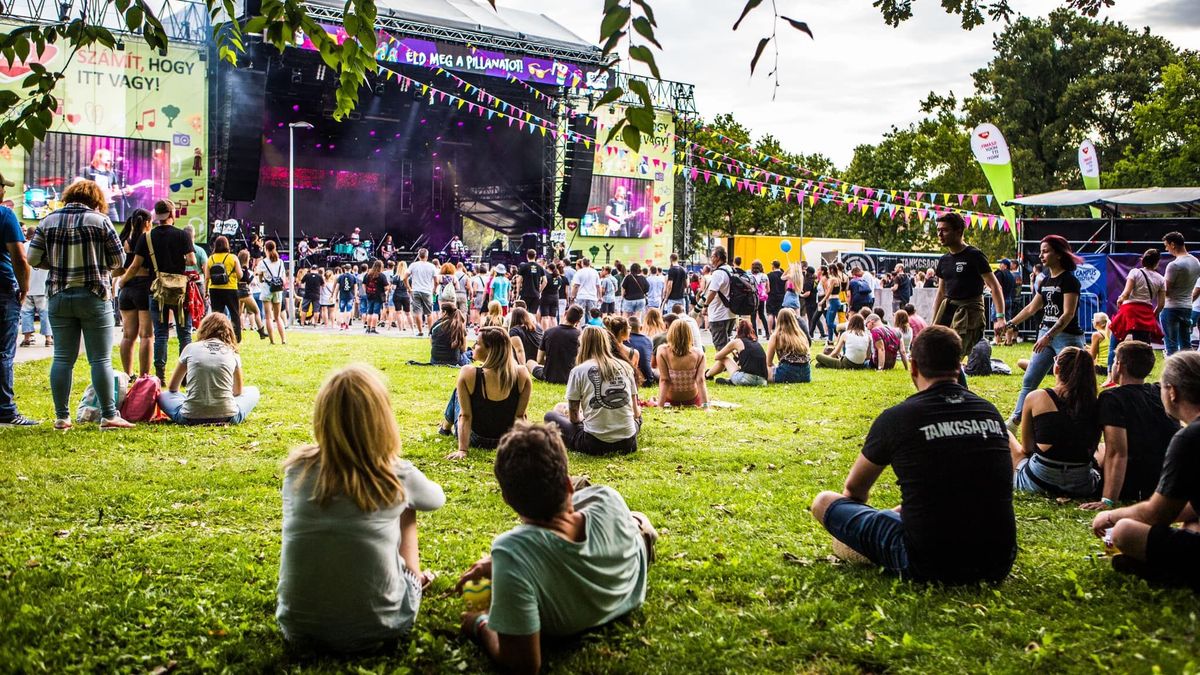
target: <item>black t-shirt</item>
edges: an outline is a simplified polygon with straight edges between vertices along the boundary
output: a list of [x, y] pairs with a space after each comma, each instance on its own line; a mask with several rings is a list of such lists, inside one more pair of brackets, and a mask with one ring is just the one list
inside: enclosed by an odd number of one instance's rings
[[341, 298], [351, 300], [353, 299], [355, 288], [357, 284], [357, 279], [354, 274], [346, 273], [342, 273], [337, 280], [338, 288]]
[[377, 274], [369, 273], [364, 278], [363, 285], [364, 291], [370, 300], [382, 302], [386, 296], [388, 279], [386, 275], [382, 273]]
[[667, 272], [667, 279], [671, 284], [671, 291], [667, 299], [670, 300], [682, 300], [688, 288], [688, 276], [686, 271], [681, 265], [672, 265]]
[[807, 293], [807, 296], [803, 297], [803, 302], [806, 309], [809, 313], [817, 307], [818, 303], [817, 290], [817, 286], [815, 278], [809, 277], [805, 277], [801, 291], [803, 293]]
[[559, 325], [549, 329], [544, 333], [540, 349], [545, 352], [546, 356], [544, 367], [544, 380], [554, 383], [566, 384], [571, 370], [575, 365], [579, 347], [580, 330], [570, 325]]
[[547, 277], [546, 285], [543, 291], [541, 300], [541, 304], [556, 305], [560, 296], [565, 297], [565, 281], [564, 277], [556, 275], [552, 275]]
[[981, 297], [984, 287], [983, 274], [990, 272], [991, 268], [987, 258], [979, 249], [969, 245], [957, 253], [946, 253], [939, 259], [936, 269], [937, 276], [941, 278], [946, 297], [955, 300], [964, 300]]
[[515, 326], [509, 329], [509, 337], [518, 337], [522, 344], [524, 351], [526, 360], [535, 359], [543, 339], [543, 332], [535, 328], [532, 330], [524, 326]]
[[1165, 413], [1160, 396], [1160, 385], [1155, 383], [1125, 385], [1103, 390], [1098, 399], [1099, 425], [1125, 428], [1127, 440], [1127, 460], [1125, 476], [1119, 498], [1124, 501], [1138, 501], [1148, 499], [1158, 485], [1167, 448], [1180, 428], [1178, 422]]
[[649, 286], [648, 282], [644, 276], [629, 274], [623, 279], [622, 284], [623, 295], [625, 300], [634, 301], [645, 299]]
[[321, 288], [325, 281], [320, 274], [316, 272], [309, 272], [302, 280], [304, 291], [303, 298], [314, 300], [319, 300]]
[[545, 269], [537, 263], [525, 262], [519, 266], [518, 274], [521, 279], [521, 284], [520, 297], [526, 300], [528, 304], [537, 304], [541, 294], [541, 285], [542, 281], [547, 275]]
[[768, 285], [768, 293], [767, 302], [771, 304], [781, 304], [786, 291], [786, 285], [782, 270], [773, 269], [771, 272], [767, 273]]
[[924, 283], [923, 288], [936, 288], [937, 283], [935, 277], [931, 276], [926, 278]]
[[[1081, 290], [1081, 284], [1071, 271], [1064, 271], [1057, 276], [1046, 278], [1037, 290], [1044, 300], [1042, 324], [1047, 327], [1054, 325], [1062, 315], [1064, 311], [1064, 295], [1069, 294], [1079, 295]], [[1083, 332], [1078, 322], [1078, 318], [1076, 313], [1062, 332], [1066, 334], [1079, 335]]]
[[905, 304], [910, 300], [913, 290], [913, 279], [906, 273], [901, 273], [895, 277], [893, 281], [895, 288], [895, 298], [901, 304]]
[[[171, 225], [159, 225], [150, 230], [149, 235], [152, 239], [155, 251], [155, 257], [162, 272], [172, 274], [184, 274], [186, 266], [185, 256], [195, 251], [190, 238], [186, 232]], [[157, 273], [146, 239], [146, 235], [141, 235], [134, 247], [135, 255], [141, 256], [145, 266], [153, 277]]]
[[1014, 297], [1015, 293], [1016, 283], [1014, 275], [1008, 270], [1002, 269], [995, 272], [997, 280], [1001, 288], [1003, 295], [1006, 299], [1010, 299]]
[[882, 412], [873, 422], [861, 453], [876, 465], [892, 465], [902, 496], [902, 522], [909, 560], [916, 577], [952, 583], [969, 583], [980, 580], [998, 580], [1007, 576], [1016, 554], [1016, 526], [1012, 503], [1012, 467], [1005, 422], [994, 405], [951, 381], [935, 385]]
[[1161, 478], [1157, 491], [1166, 497], [1176, 500], [1183, 500], [1189, 502], [1194, 510], [1200, 510], [1200, 421], [1193, 421], [1175, 434], [1166, 452]]

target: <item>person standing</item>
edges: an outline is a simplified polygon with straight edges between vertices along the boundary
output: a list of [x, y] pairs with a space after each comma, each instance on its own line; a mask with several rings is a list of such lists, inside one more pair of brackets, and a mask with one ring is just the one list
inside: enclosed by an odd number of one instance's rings
[[993, 329], [999, 333], [1007, 325], [1003, 294], [986, 256], [978, 249], [963, 242], [965, 223], [961, 216], [952, 212], [943, 215], [937, 219], [937, 233], [940, 243], [949, 251], [938, 260], [936, 274], [938, 279], [933, 324], [950, 327], [959, 335], [964, 351], [961, 356], [965, 357], [984, 334], [985, 324], [983, 290], [985, 283], [991, 291], [997, 315]]
[[688, 274], [685, 268], [679, 264], [679, 257], [677, 253], [671, 253], [670, 258], [671, 264], [667, 272], [662, 308], [669, 310], [675, 304], [683, 304], [687, 311]]
[[[34, 346], [33, 334], [34, 330], [34, 312], [36, 311], [40, 319], [39, 331], [45, 339], [45, 347], [53, 346], [52, 330], [47, 315], [47, 302], [45, 291], [47, 271], [39, 269], [32, 269], [30, 273], [29, 290], [21, 306], [20, 320], [21, 328], [24, 338], [21, 343], [22, 347]], [[31, 227], [26, 230], [25, 253], [28, 258], [28, 247], [37, 229]]]
[[559, 306], [559, 298], [566, 282], [565, 278], [561, 273], [559, 267], [552, 263], [547, 266], [548, 274], [542, 290], [539, 304], [536, 308], [540, 320], [540, 324], [543, 330], [549, 329], [556, 324], [560, 315]]
[[539, 307], [541, 298], [542, 288], [545, 284], [547, 276], [546, 269], [536, 262], [536, 251], [530, 248], [526, 253], [526, 261], [519, 266], [515, 282], [515, 295], [524, 301], [531, 312], [535, 312]]
[[[994, 272], [1001, 289], [1001, 294], [1003, 298], [1004, 317], [1007, 321], [1013, 314], [1015, 294], [1017, 284], [1015, 276], [1012, 271], [1012, 263], [1009, 259], [1005, 258], [999, 262], [999, 270]], [[999, 316], [993, 304], [992, 313], [992, 320]]]
[[600, 310], [603, 315], [614, 314], [617, 310], [616, 306], [617, 292], [620, 286], [618, 281], [611, 266], [605, 265], [600, 274]]
[[408, 281], [412, 296], [413, 309], [416, 316], [417, 332], [418, 337], [423, 335], [425, 330], [432, 330], [434, 311], [434, 284], [438, 269], [428, 261], [429, 252], [425, 247], [418, 250], [418, 260], [411, 265], [408, 270]]
[[646, 297], [649, 290], [649, 282], [642, 273], [642, 269], [640, 263], [634, 263], [629, 267], [629, 272], [622, 281], [622, 312], [625, 316], [641, 318], [646, 308]]
[[[154, 207], [155, 226], [139, 239], [134, 249], [134, 259], [127, 269], [121, 283], [127, 283], [137, 275], [138, 271], [144, 268], [150, 271], [152, 290], [159, 275], [168, 274], [183, 275], [189, 265], [194, 267], [197, 263], [192, 241], [185, 231], [174, 227], [175, 215], [174, 204], [168, 200], [159, 200]], [[176, 331], [181, 350], [191, 342], [191, 318], [185, 302], [171, 306], [161, 306], [152, 291], [150, 301], [150, 310], [154, 331], [153, 357], [156, 377], [164, 383], [170, 325], [170, 315], [174, 315]]]
[[1077, 310], [1081, 288], [1080, 282], [1073, 273], [1081, 260], [1072, 251], [1068, 242], [1059, 235], [1048, 235], [1040, 243], [1040, 257], [1048, 274], [1038, 287], [1039, 292], [1012, 320], [1017, 325], [1041, 311], [1043, 315], [1041, 326], [1010, 422], [1011, 427], [1019, 423], [1025, 398], [1032, 391], [1036, 389], [1055, 364], [1058, 354], [1068, 347], [1084, 348], [1084, 336], [1077, 317]]
[[[906, 271], [903, 264], [897, 263], [895, 266], [890, 289], [893, 291], [893, 311], [906, 305], [910, 300], [913, 293], [913, 282], [912, 278]], [[1006, 307], [1011, 305], [1006, 302]]]
[[[24, 234], [15, 213], [6, 206], [0, 206], [0, 427], [33, 426], [40, 423], [20, 414], [15, 402], [14, 385], [14, 366], [21, 309], [30, 291], [30, 266], [27, 260]], [[4, 196], [4, 187], [12, 187], [14, 183], [0, 176], [0, 201]], [[47, 324], [47, 317], [43, 315], [43, 324]]]
[[585, 315], [589, 314], [591, 309], [599, 308], [600, 290], [600, 279], [595, 269], [591, 267], [591, 261], [585, 257], [580, 260], [580, 267], [571, 281], [569, 302], [579, 305]]
[[765, 310], [769, 324], [769, 331], [773, 334], [776, 324], [776, 319], [779, 311], [783, 306], [783, 300], [786, 293], [786, 279], [779, 260], [774, 260], [771, 264], [771, 271], [766, 274], [767, 282], [767, 296], [765, 304]]
[[1200, 277], [1200, 262], [1188, 252], [1184, 238], [1179, 232], [1170, 232], [1164, 236], [1163, 241], [1168, 254], [1174, 256], [1174, 260], [1168, 263], [1164, 277], [1166, 289], [1166, 302], [1160, 316], [1165, 341], [1166, 355], [1170, 356], [1176, 352], [1191, 349], [1191, 329], [1192, 291]]
[[706, 287], [705, 306], [708, 325], [714, 347], [719, 351], [729, 342], [736, 317], [732, 313], [726, 301], [730, 294], [733, 271], [727, 263], [728, 257], [724, 246], [715, 246], [712, 251], [710, 261], [713, 267], [711, 278]]
[[237, 284], [242, 275], [242, 269], [239, 261], [230, 251], [230, 245], [226, 236], [219, 236], [215, 239], [213, 253], [205, 270], [205, 286], [208, 290], [212, 311], [216, 313], [228, 313], [236, 342], [240, 344], [242, 333], [240, 303], [237, 294]]
[[57, 338], [50, 373], [50, 385], [56, 416], [55, 429], [64, 430], [71, 428], [70, 411], [73, 368], [78, 357], [81, 336], [91, 368], [91, 381], [103, 414], [99, 427], [104, 430], [133, 427], [117, 413], [111, 357], [114, 321], [110, 292], [112, 286], [110, 273], [121, 268], [125, 258], [117, 233], [106, 214], [107, 206], [104, 191], [91, 180], [79, 180], [63, 192], [64, 207], [43, 219], [30, 246], [30, 264], [49, 270], [47, 280], [48, 314]]

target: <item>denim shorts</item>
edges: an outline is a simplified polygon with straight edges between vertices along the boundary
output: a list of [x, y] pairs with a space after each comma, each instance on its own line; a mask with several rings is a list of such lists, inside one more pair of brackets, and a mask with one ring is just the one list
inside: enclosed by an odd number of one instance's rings
[[1018, 464], [1013, 479], [1014, 488], [1018, 491], [1037, 494], [1061, 495], [1076, 498], [1090, 498], [1097, 495], [1100, 487], [1100, 473], [1088, 464], [1067, 464], [1044, 459], [1040, 454], [1035, 454]]
[[768, 380], [758, 375], [751, 374], [744, 371], [739, 371], [730, 375], [730, 380], [731, 384], [739, 386], [764, 386], [768, 384]]
[[379, 315], [382, 309], [382, 301], [378, 300], [368, 299], [365, 305], [362, 305], [361, 313], [368, 315]]
[[646, 302], [643, 298], [642, 300], [624, 300], [622, 310], [628, 314], [637, 314], [643, 312], [646, 308]]
[[354, 303], [353, 297], [348, 299], [344, 298], [339, 298], [338, 307], [338, 312], [348, 313], [353, 311]]
[[832, 503], [825, 512], [824, 528], [835, 538], [890, 572], [904, 576], [911, 574], [901, 515], [893, 510], [880, 510], [845, 497]]
[[776, 367], [774, 374], [774, 381], [777, 383], [806, 383], [811, 382], [811, 363], [806, 363], [798, 364], [786, 362], [780, 362]]

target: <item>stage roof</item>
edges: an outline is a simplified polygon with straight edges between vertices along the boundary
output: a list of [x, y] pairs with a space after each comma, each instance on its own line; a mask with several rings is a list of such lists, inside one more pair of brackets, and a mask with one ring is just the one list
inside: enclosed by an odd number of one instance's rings
[[1174, 214], [1192, 214], [1200, 212], [1200, 187], [1173, 187], [1155, 188], [1128, 188], [1085, 190], [1062, 190], [1020, 197], [1005, 203], [1009, 205], [1032, 207], [1057, 208], [1077, 206], [1093, 206], [1107, 211], [1124, 215], [1153, 214], [1157, 215]]

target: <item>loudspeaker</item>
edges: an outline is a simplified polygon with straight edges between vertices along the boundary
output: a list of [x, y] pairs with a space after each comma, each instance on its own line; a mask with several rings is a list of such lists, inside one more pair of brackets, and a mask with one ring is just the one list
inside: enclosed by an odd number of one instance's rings
[[[557, 212], [565, 218], [580, 219], [586, 214], [591, 190], [595, 143], [586, 148], [582, 141], [575, 140], [569, 145], [564, 170], [564, 176]], [[587, 124], [588, 116], [578, 115], [569, 120], [569, 129], [577, 134], [587, 134], [589, 130]]]
[[522, 259], [528, 250], [535, 250], [539, 255], [542, 254], [541, 238], [539, 234], [535, 233], [526, 233], [522, 235], [521, 248], [519, 252], [522, 257]]
[[220, 149], [217, 186], [216, 190], [225, 201], [253, 201], [256, 197], [260, 168], [266, 92], [266, 71], [230, 68], [225, 74], [220, 121], [222, 127], [217, 137], [223, 140]]

